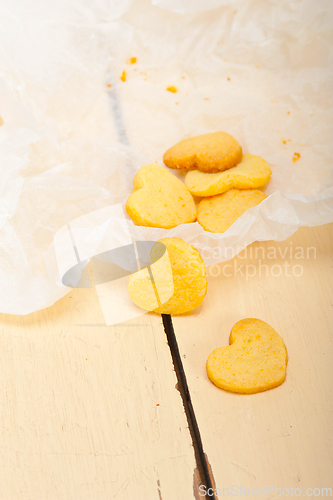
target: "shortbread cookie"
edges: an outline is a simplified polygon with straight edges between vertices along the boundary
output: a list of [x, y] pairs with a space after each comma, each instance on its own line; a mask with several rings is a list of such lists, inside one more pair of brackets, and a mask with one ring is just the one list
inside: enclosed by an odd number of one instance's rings
[[258, 190], [241, 190], [231, 189], [225, 193], [211, 197], [202, 199], [199, 203], [198, 206], [197, 220], [206, 231], [217, 233], [223, 233], [245, 212], [249, 209], [261, 203], [267, 196], [262, 192]]
[[233, 188], [240, 189], [250, 189], [262, 187], [270, 180], [271, 170], [267, 161], [258, 156], [249, 154], [245, 154], [242, 158], [241, 162], [235, 167], [223, 172], [213, 173], [206, 173], [195, 170], [187, 173], [185, 179], [185, 183], [191, 193], [196, 196], [205, 197], [217, 195], [227, 191]]
[[126, 207], [127, 213], [137, 225], [161, 228], [172, 228], [180, 224], [192, 222], [196, 221], [196, 207], [192, 196], [182, 181], [180, 180], [163, 167], [155, 165], [146, 165], [139, 170], [135, 176], [133, 182], [134, 190], [127, 200]]
[[238, 142], [230, 135], [224, 132], [217, 132], [193, 137], [183, 140], [167, 150], [163, 157], [164, 163], [168, 168], [190, 170], [197, 169], [203, 172], [219, 172], [236, 166], [242, 160], [242, 149]]
[[145, 310], [163, 314], [170, 314], [174, 315], [188, 312], [196, 308], [202, 303], [207, 291], [206, 268], [198, 250], [183, 240], [176, 238], [163, 238], [154, 245], [151, 252], [151, 265], [129, 276], [129, 294], [134, 303]]
[[280, 385], [285, 381], [288, 358], [287, 349], [282, 339], [272, 327], [263, 321], [251, 318], [241, 320], [235, 324], [231, 331], [228, 346], [216, 349], [209, 355], [206, 366], [209, 379], [218, 387], [227, 391], [245, 394], [251, 394], [268, 390]]

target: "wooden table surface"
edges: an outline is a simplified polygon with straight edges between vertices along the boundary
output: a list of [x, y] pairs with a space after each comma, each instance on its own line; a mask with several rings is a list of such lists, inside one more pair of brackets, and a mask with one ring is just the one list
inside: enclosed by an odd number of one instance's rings
[[[151, 313], [115, 326], [106, 327], [95, 289], [75, 289], [50, 308], [25, 316], [0, 315], [1, 354], [0, 359], [0, 500], [108, 500], [115, 499], [176, 500], [204, 498], [205, 487], [198, 488], [198, 475], [194, 449], [172, 359], [160, 316]], [[213, 473], [217, 499], [227, 496], [263, 496], [267, 498], [284, 498], [288, 496], [331, 496], [321, 488], [333, 488], [332, 404], [333, 256], [333, 224], [313, 228], [302, 228], [284, 242], [255, 243], [229, 262], [208, 268], [208, 293], [202, 305], [192, 313], [172, 318], [204, 450]], [[205, 369], [206, 358], [214, 348], [227, 344], [230, 331], [234, 323], [245, 317], [256, 317], [268, 322], [284, 339], [289, 356], [286, 382], [276, 389], [255, 395], [236, 395], [218, 389], [208, 380]]]

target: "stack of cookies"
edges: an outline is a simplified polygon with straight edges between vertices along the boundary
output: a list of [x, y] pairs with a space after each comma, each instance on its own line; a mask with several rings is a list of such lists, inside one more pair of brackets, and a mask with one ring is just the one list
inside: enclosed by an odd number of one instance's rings
[[[223, 233], [248, 209], [259, 204], [267, 196], [257, 188], [263, 187], [270, 179], [271, 171], [269, 164], [261, 157], [249, 154], [242, 154], [242, 148], [232, 136], [224, 132], [216, 132], [186, 139], [167, 150], [163, 158], [165, 165], [171, 169], [186, 171], [185, 184], [162, 167], [155, 165], [146, 165], [139, 170], [133, 181], [134, 190], [127, 201], [126, 208], [129, 215], [137, 225], [164, 228], [171, 228], [181, 224], [197, 221], [208, 232]], [[193, 196], [202, 198], [196, 209]]]

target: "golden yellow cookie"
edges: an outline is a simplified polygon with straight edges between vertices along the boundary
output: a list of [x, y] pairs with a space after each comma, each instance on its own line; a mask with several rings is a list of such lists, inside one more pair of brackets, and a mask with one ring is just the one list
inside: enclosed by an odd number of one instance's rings
[[166, 151], [163, 157], [164, 162], [169, 168], [190, 170], [197, 169], [203, 172], [217, 172], [226, 170], [235, 166], [241, 161], [242, 155], [242, 150], [238, 142], [230, 135], [224, 132], [215, 132], [186, 139], [181, 141]]
[[206, 231], [217, 233], [223, 233], [245, 212], [249, 209], [261, 203], [267, 196], [262, 192], [258, 190], [241, 190], [231, 189], [225, 193], [211, 197], [202, 199], [199, 203], [198, 206], [197, 220]]
[[227, 191], [233, 188], [240, 189], [249, 189], [262, 187], [269, 181], [271, 174], [271, 170], [267, 161], [258, 156], [248, 154], [244, 154], [241, 161], [236, 167], [234, 167], [223, 172], [213, 173], [206, 173], [198, 171], [191, 171], [186, 174], [185, 181], [186, 186], [193, 195], [203, 197], [213, 196]]
[[156, 165], [146, 165], [139, 170], [135, 176], [133, 182], [134, 189], [126, 203], [126, 209], [128, 214], [137, 225], [161, 228], [172, 228], [180, 224], [192, 222], [196, 221], [196, 207], [192, 196], [182, 181], [173, 175], [163, 167]]
[[144, 268], [129, 276], [129, 294], [134, 303], [144, 310], [153, 311], [163, 314], [179, 314], [191, 311], [201, 304], [207, 292], [207, 282], [205, 265], [198, 250], [183, 240], [176, 238], [163, 238], [154, 245], [151, 252], [151, 261], [153, 262], [149, 268]]
[[238, 321], [232, 329], [229, 340], [229, 346], [216, 349], [209, 355], [206, 366], [209, 379], [218, 387], [227, 391], [245, 394], [251, 394], [268, 390], [280, 385], [285, 381], [288, 358], [287, 349], [282, 339], [272, 327], [263, 321], [251, 318]]

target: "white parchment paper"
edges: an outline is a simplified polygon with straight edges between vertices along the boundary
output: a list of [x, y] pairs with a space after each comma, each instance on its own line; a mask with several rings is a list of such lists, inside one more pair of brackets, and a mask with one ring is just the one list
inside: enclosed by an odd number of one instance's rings
[[[25, 314], [49, 306], [70, 290], [61, 283], [61, 273], [72, 265], [66, 231], [80, 223], [79, 251], [89, 259], [97, 249], [122, 241], [118, 228], [126, 225], [125, 234], [134, 241], [155, 240], [163, 236], [176, 236], [186, 240], [201, 250], [207, 265], [230, 259], [230, 249], [236, 253], [253, 241], [284, 240], [302, 226], [314, 226], [333, 222], [332, 108], [332, 41], [333, 11], [331, 1], [229, 0], [101, 0], [94, 2], [79, 0], [53, 2], [37, 0], [2, 0], [0, 11], [0, 313]], [[248, 211], [224, 234], [207, 233], [196, 223], [179, 226], [171, 230], [136, 227], [123, 211], [125, 201], [131, 192], [134, 173], [146, 163], [162, 163], [163, 151], [184, 137], [223, 129], [236, 137], [245, 152], [260, 155], [270, 163], [274, 175], [265, 190], [269, 197], [259, 206]], [[176, 94], [166, 90], [170, 85], [177, 88]], [[294, 162], [295, 152], [301, 156]]]

